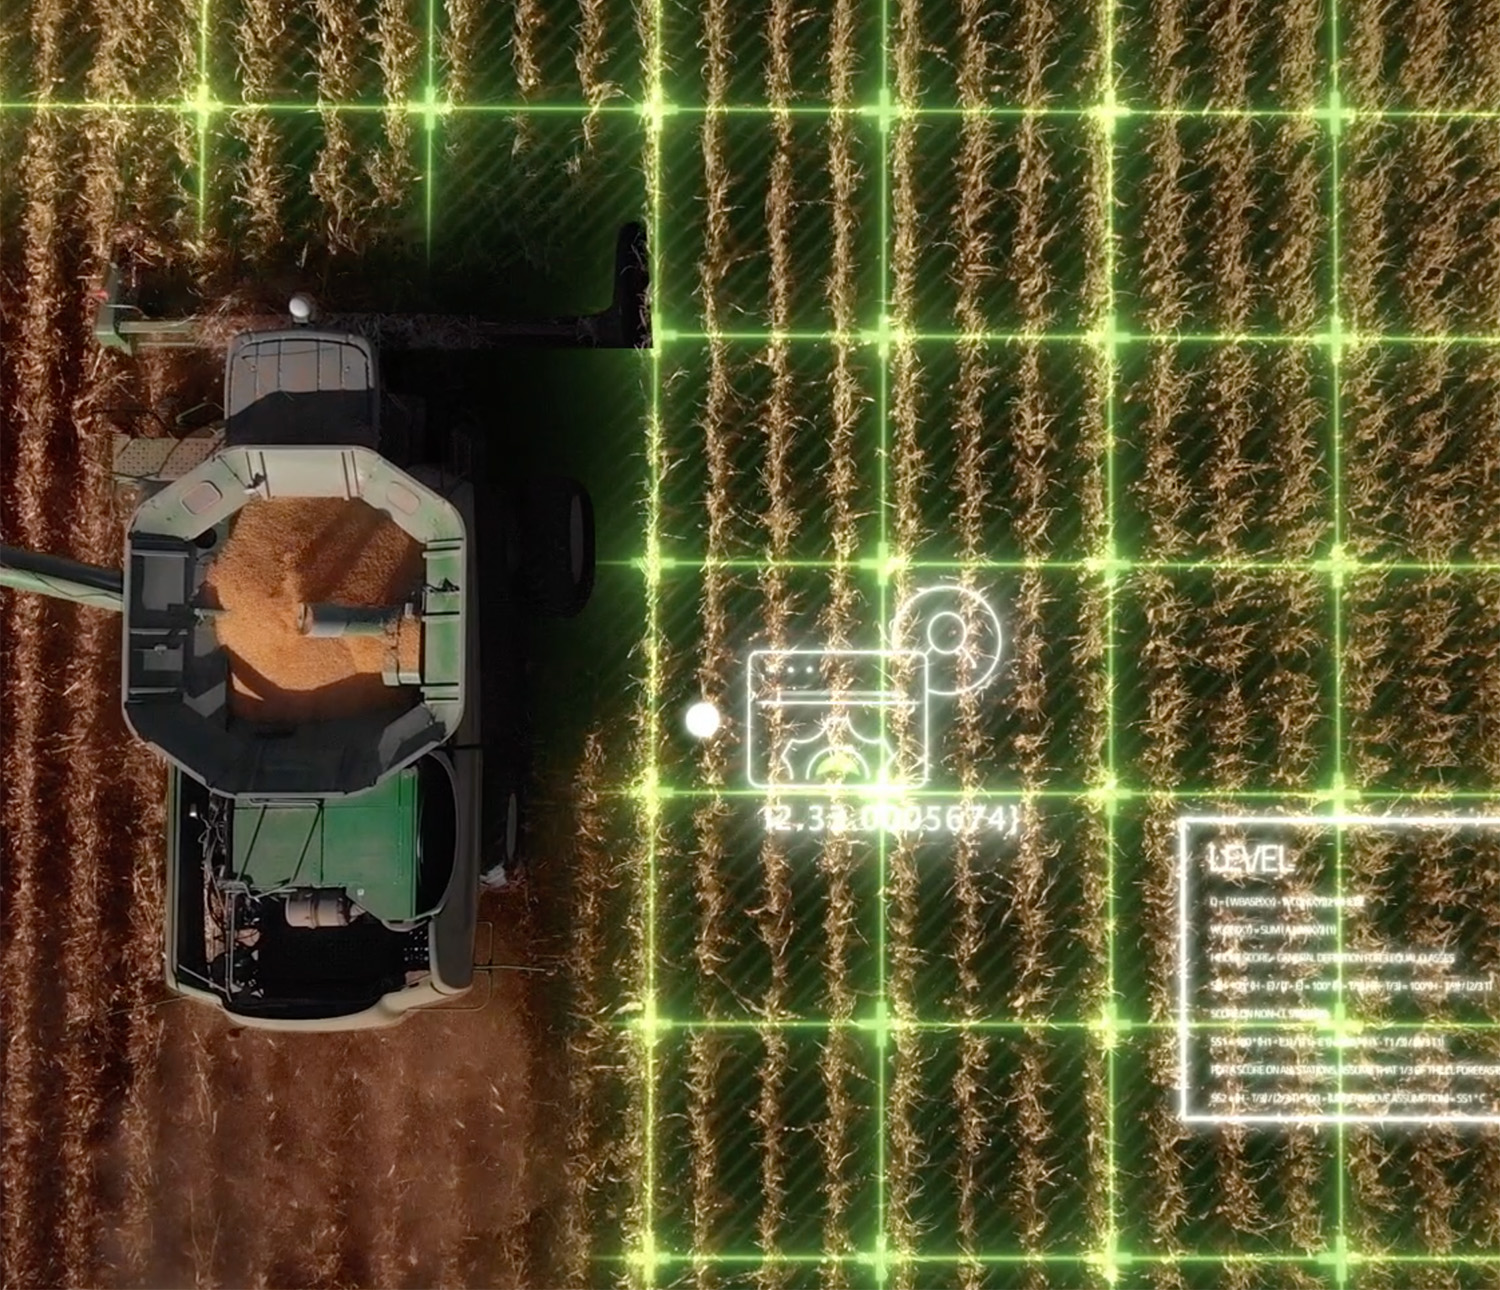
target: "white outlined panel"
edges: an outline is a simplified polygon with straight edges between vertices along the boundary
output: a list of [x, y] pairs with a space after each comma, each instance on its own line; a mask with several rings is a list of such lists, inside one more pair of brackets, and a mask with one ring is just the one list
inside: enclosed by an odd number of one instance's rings
[[[751, 786], [822, 790], [834, 783], [884, 785], [918, 789], [927, 783], [931, 770], [929, 660], [926, 653], [913, 650], [764, 649], [749, 654], [746, 706], [747, 774]], [[894, 713], [904, 714], [918, 735], [916, 751], [904, 759], [887, 720]], [[838, 663], [854, 677], [852, 685], [835, 690], [827, 684], [826, 665]], [[772, 713], [780, 717], [779, 738], [771, 729]]]
[[[1441, 830], [1452, 833], [1500, 828], [1500, 815], [1203, 815], [1178, 818], [1178, 1111], [1188, 1124], [1331, 1125], [1345, 1123], [1436, 1125], [1500, 1123], [1500, 1060], [1485, 1028], [1456, 1025], [1462, 1005], [1500, 990], [1494, 973], [1473, 973], [1448, 938], [1406, 932], [1398, 911], [1382, 906], [1382, 894], [1362, 892], [1336, 882], [1336, 837], [1353, 830]], [[1422, 1020], [1392, 1024], [1392, 1011]]]

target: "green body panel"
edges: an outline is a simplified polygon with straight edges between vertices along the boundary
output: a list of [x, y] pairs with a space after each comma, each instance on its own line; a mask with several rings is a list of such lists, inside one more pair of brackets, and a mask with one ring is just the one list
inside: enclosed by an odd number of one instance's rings
[[233, 846], [235, 872], [259, 891], [287, 887], [344, 888], [351, 900], [380, 919], [407, 920], [424, 911], [416, 910], [418, 865], [417, 772], [409, 767], [363, 793], [314, 801], [258, 802], [242, 799], [234, 809]]

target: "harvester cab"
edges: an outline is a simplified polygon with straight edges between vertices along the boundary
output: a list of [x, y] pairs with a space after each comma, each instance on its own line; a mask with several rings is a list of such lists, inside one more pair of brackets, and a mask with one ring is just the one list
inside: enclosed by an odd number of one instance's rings
[[[612, 305], [596, 315], [525, 322], [433, 315], [325, 315], [300, 292], [282, 317], [147, 319], [134, 299], [127, 274], [112, 264], [95, 299], [98, 341], [133, 354], [150, 345], [224, 350], [222, 416], [182, 434], [116, 434], [115, 500], [125, 520], [124, 570], [96, 568], [53, 555], [0, 546], [0, 585], [122, 612], [121, 699], [126, 724], [167, 763], [165, 971], [169, 987], [252, 1026], [332, 1031], [388, 1024], [472, 988], [479, 891], [503, 883], [516, 864], [519, 781], [496, 784], [485, 763], [514, 765], [508, 729], [485, 730], [483, 686], [519, 684], [510, 652], [489, 649], [480, 614], [481, 591], [565, 617], [580, 612], [593, 586], [593, 515], [587, 492], [574, 481], [549, 477], [492, 497], [493, 481], [430, 456], [422, 400], [386, 390], [380, 356], [398, 350], [494, 349], [523, 344], [637, 349], [651, 344], [644, 231], [634, 224], [620, 231]], [[481, 555], [479, 536], [502, 508], [504, 555]]]

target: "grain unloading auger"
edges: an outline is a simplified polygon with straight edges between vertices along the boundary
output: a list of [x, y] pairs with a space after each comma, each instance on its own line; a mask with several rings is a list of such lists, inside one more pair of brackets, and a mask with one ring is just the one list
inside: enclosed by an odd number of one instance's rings
[[[99, 340], [134, 353], [147, 346], [225, 348], [223, 418], [184, 437], [115, 436], [116, 499], [127, 513], [124, 570], [103, 569], [43, 553], [0, 547], [0, 586], [122, 612], [121, 700], [127, 725], [168, 763], [166, 974], [170, 988], [260, 1027], [326, 1030], [388, 1024], [471, 988], [480, 884], [501, 881], [516, 858], [519, 776], [496, 778], [495, 767], [515, 766], [510, 729], [484, 731], [480, 657], [489, 656], [486, 686], [510, 684], [520, 659], [489, 627], [510, 622], [521, 602], [563, 617], [579, 612], [593, 587], [593, 517], [587, 493], [573, 481], [550, 478], [498, 493], [449, 456], [433, 459], [422, 401], [389, 394], [380, 376], [383, 349], [488, 349], [530, 344], [633, 349], [651, 344], [644, 231], [633, 224], [620, 231], [612, 306], [593, 316], [526, 323], [435, 316], [319, 315], [310, 298], [293, 297], [290, 319], [152, 321], [135, 313], [113, 265], [97, 299]], [[503, 546], [481, 581], [480, 534]], [[273, 546], [283, 530], [302, 545]], [[488, 604], [481, 633], [480, 587]]]

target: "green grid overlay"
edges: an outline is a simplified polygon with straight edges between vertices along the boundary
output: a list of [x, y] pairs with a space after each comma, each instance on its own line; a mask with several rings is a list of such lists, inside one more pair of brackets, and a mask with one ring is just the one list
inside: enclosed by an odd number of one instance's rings
[[[197, 218], [206, 219], [209, 127], [216, 117], [245, 110], [289, 116], [405, 112], [422, 120], [425, 132], [424, 201], [429, 249], [436, 187], [434, 136], [445, 118], [470, 114], [503, 116], [634, 117], [642, 122], [646, 143], [655, 346], [648, 355], [651, 400], [645, 447], [650, 469], [644, 556], [600, 565], [637, 571], [647, 584], [644, 690], [649, 706], [645, 737], [654, 751], [660, 737], [663, 641], [657, 592], [665, 571], [703, 568], [703, 561], [662, 554], [662, 355], [666, 346], [719, 340], [747, 344], [850, 344], [874, 348], [879, 358], [881, 552], [853, 565], [879, 574], [882, 619], [892, 561], [887, 543], [890, 351], [893, 344], [1084, 344], [1097, 350], [1105, 370], [1106, 539], [1103, 551], [1083, 560], [911, 561], [904, 567], [932, 571], [1067, 571], [1101, 579], [1106, 592], [1106, 664], [1111, 697], [1106, 716], [1106, 783], [1025, 792], [978, 790], [976, 800], [1085, 799], [1107, 811], [1107, 1008], [1096, 1019], [927, 1020], [892, 1019], [887, 998], [886, 838], [878, 837], [881, 903], [877, 935], [879, 985], [870, 1016], [849, 1020], [667, 1018], [656, 1013], [657, 835], [663, 802], [676, 798], [764, 799], [762, 790], [700, 789], [662, 784], [653, 758], [638, 783], [613, 791], [637, 799], [645, 843], [642, 896], [645, 940], [639, 1013], [625, 1025], [638, 1035], [643, 1151], [630, 1253], [622, 1257], [633, 1280], [652, 1287], [662, 1271], [708, 1264], [743, 1270], [782, 1265], [856, 1266], [882, 1284], [896, 1264], [942, 1267], [1006, 1265], [1083, 1268], [1111, 1283], [1130, 1265], [1295, 1265], [1325, 1270], [1341, 1285], [1359, 1264], [1500, 1266], [1500, 1252], [1439, 1255], [1363, 1254], [1349, 1248], [1345, 1227], [1345, 1127], [1337, 1122], [1335, 1245], [1326, 1254], [1134, 1252], [1120, 1248], [1116, 1051], [1124, 1033], [1176, 1033], [1179, 1021], [1142, 1022], [1121, 1015], [1116, 1009], [1116, 816], [1126, 801], [1307, 801], [1338, 815], [1360, 801], [1495, 802], [1492, 792], [1351, 790], [1344, 777], [1344, 620], [1341, 591], [1352, 573], [1498, 574], [1500, 561], [1356, 561], [1345, 549], [1340, 369], [1343, 357], [1360, 346], [1500, 346], [1500, 335], [1358, 334], [1344, 328], [1339, 309], [1340, 137], [1354, 121], [1500, 121], [1500, 110], [1368, 109], [1344, 105], [1339, 88], [1339, 6], [1332, 4], [1329, 23], [1330, 89], [1327, 104], [1302, 108], [1150, 108], [1117, 101], [1116, 0], [1100, 0], [1105, 70], [1098, 103], [1079, 107], [914, 107], [895, 103], [889, 60], [892, 38], [891, 0], [881, 0], [881, 101], [857, 107], [675, 104], [664, 98], [663, 0], [640, 0], [649, 15], [646, 100], [589, 105], [549, 103], [465, 104], [441, 100], [437, 68], [437, 0], [426, 0], [426, 83], [421, 100], [407, 103], [237, 102], [218, 97], [209, 79], [210, 0], [199, 0], [199, 82], [191, 100], [148, 102], [9, 101], [0, 87], [0, 113], [153, 112], [182, 114], [197, 122]], [[848, 1028], [872, 1035], [879, 1055], [877, 1125], [879, 1234], [874, 1248], [857, 1254], [719, 1253], [658, 1249], [655, 1236], [657, 1042], [670, 1031], [718, 1030], [759, 1035], [783, 1030], [825, 1033]], [[953, 1033], [967, 1029], [993, 1033], [1084, 1033], [1095, 1037], [1105, 1053], [1109, 1108], [1106, 1144], [1109, 1225], [1102, 1248], [1065, 1253], [920, 1254], [888, 1248], [886, 1236], [886, 1077], [890, 1037], [901, 1031]], [[1116, 763], [1116, 601], [1119, 578], [1137, 571], [1308, 574], [1327, 578], [1332, 588], [1334, 767], [1331, 783], [1311, 790], [1136, 789], [1119, 782]], [[679, 330], [661, 299], [662, 140], [675, 125], [708, 117], [856, 117], [875, 121], [881, 138], [880, 196], [882, 316], [858, 333]], [[1323, 557], [1302, 562], [1248, 559], [1159, 561], [1124, 559], [1117, 550], [1117, 359], [1125, 346], [1162, 343], [1301, 345], [1325, 351], [1333, 372], [1331, 414], [1332, 545]], [[1325, 328], [1311, 333], [1130, 333], [1115, 318], [1115, 134], [1118, 121], [1131, 118], [1312, 120], [1326, 128], [1330, 149], [1330, 313]], [[890, 128], [897, 119], [1068, 118], [1089, 123], [1109, 140], [1105, 163], [1107, 296], [1104, 316], [1090, 330], [1046, 332], [905, 331], [890, 320]], [[713, 561], [720, 568], [833, 570], [835, 560], [728, 560]], [[1421, 1029], [1500, 1030], [1500, 1023], [1421, 1024]], [[1343, 895], [1342, 828], [1335, 828], [1336, 891]], [[1261, 1029], [1241, 1023], [1193, 1022], [1191, 1029]], [[952, 797], [952, 792], [917, 789], [909, 797]]]

